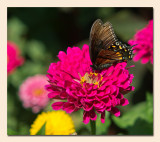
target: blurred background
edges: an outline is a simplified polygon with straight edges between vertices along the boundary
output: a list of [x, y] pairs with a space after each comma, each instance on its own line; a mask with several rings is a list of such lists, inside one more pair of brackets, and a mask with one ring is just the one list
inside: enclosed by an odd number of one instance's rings
[[[29, 109], [24, 108], [18, 96], [19, 87], [26, 78], [38, 74], [47, 74], [50, 63], [59, 61], [57, 57], [59, 51], [66, 51], [67, 47], [77, 46], [81, 48], [83, 44], [88, 44], [90, 29], [93, 23], [97, 19], [101, 19], [103, 22], [110, 21], [112, 24], [118, 39], [124, 43], [128, 43], [128, 40], [132, 39], [137, 30], [144, 28], [148, 23], [149, 20], [153, 19], [153, 8], [76, 8], [9, 8], [8, 10], [8, 40], [14, 42], [19, 47], [21, 54], [25, 59], [24, 64], [16, 69], [12, 74], [8, 76], [7, 113], [7, 119], [8, 135], [29, 135], [30, 126], [37, 116]], [[144, 65], [139, 62], [130, 61], [128, 66], [135, 65], [135, 67], [130, 69], [130, 73], [134, 74], [133, 84], [131, 85], [135, 87], [135, 91], [124, 96], [129, 99], [130, 103], [128, 106], [123, 107], [119, 107], [122, 113], [121, 117], [117, 118], [107, 113], [105, 124], [101, 124], [100, 120], [97, 121], [97, 135], [153, 135], [153, 65], [149, 63]], [[89, 135], [90, 131], [89, 124], [85, 126], [82, 122], [82, 112], [79, 111], [71, 115], [75, 125], [76, 131], [79, 135]], [[41, 111], [46, 111], [51, 110], [51, 106], [52, 102], [51, 102]]]

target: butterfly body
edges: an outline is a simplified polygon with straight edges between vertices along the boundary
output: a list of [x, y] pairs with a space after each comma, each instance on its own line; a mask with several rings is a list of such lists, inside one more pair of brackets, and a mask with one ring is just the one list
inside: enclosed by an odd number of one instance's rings
[[95, 70], [101, 70], [109, 67], [115, 63], [123, 62], [127, 62], [127, 60], [131, 60], [133, 56], [132, 49], [133, 46], [128, 46], [124, 44], [123, 44], [119, 41], [118, 40], [113, 30], [112, 25], [108, 22], [107, 22], [103, 24], [101, 20], [99, 19], [95, 21], [91, 29], [90, 36], [90, 55], [92, 63], [91, 67]]

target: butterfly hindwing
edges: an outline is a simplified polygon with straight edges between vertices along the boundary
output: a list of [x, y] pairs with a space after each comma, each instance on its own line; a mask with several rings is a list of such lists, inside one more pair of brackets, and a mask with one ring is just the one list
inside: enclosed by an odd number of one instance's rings
[[103, 49], [99, 52], [99, 53], [96, 59], [95, 65], [100, 69], [101, 68], [105, 67], [106, 64], [108, 64], [108, 66], [111, 65], [116, 62], [121, 62], [123, 59], [123, 54], [119, 52], [116, 52], [111, 50], [105, 49], [107, 50]]

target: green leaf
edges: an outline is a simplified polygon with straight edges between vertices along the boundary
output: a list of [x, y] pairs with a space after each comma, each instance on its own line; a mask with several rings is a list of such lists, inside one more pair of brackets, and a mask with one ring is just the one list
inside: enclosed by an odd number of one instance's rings
[[105, 119], [105, 123], [102, 123], [100, 118], [100, 115], [98, 115], [99, 117], [97, 117], [96, 124], [96, 135], [107, 135], [109, 126], [111, 125], [111, 120], [109, 118], [109, 114], [110, 116], [109, 112], [106, 111]]
[[7, 127], [11, 129], [11, 130], [16, 128], [17, 124], [18, 124], [18, 120], [16, 118], [16, 113], [17, 115], [16, 108], [16, 101], [15, 103], [14, 98], [16, 94], [12, 93], [11, 95], [9, 92], [9, 91], [8, 89], [7, 96]]
[[27, 77], [32, 76], [36, 74], [45, 74], [46, 72], [45, 67], [41, 64], [35, 64], [34, 62], [28, 61], [26, 62], [25, 62], [23, 66], [16, 69], [12, 75], [8, 77], [8, 82], [12, 84], [15, 88], [18, 88], [19, 86]]
[[46, 59], [46, 55], [47, 55], [49, 54], [44, 52], [46, 52], [45, 49], [45, 45], [39, 41], [33, 40], [29, 42], [28, 42], [26, 46], [27, 46], [27, 51], [26, 51], [28, 55], [33, 61], [37, 62], [41, 62], [45, 60]]
[[18, 133], [12, 129], [11, 128], [7, 128], [7, 135], [18, 135]]
[[153, 123], [153, 95], [151, 93], [147, 92], [146, 99], [147, 97], [147, 114], [148, 122]]
[[24, 45], [25, 45], [26, 41], [26, 39], [24, 37], [25, 34], [26, 36], [28, 29], [24, 23], [21, 23], [23, 22], [16, 17], [14, 17], [10, 19], [9, 18], [7, 27], [8, 33], [7, 38], [8, 40], [13, 42], [16, 43], [21, 50], [21, 52], [22, 54], [24, 50], [22, 50]]
[[113, 121], [117, 124], [116, 125], [120, 127], [121, 128], [127, 128], [129, 126], [135, 125], [134, 124], [137, 118], [147, 119], [146, 118], [146, 112], [145, 114], [146, 108], [146, 102], [141, 102], [143, 103], [140, 103], [135, 106], [131, 109], [125, 113], [124, 114], [122, 117], [118, 117], [112, 116]]
[[37, 135], [45, 135], [45, 131], [46, 123], [44, 123], [44, 124], [40, 130], [35, 134]]
[[153, 135], [153, 98], [152, 94], [148, 93], [146, 95], [146, 102], [143, 102], [136, 105], [131, 109], [125, 113], [124, 113], [122, 117], [118, 117], [112, 116], [112, 118], [115, 124], [119, 127], [123, 129], [127, 129], [129, 135]]
[[30, 126], [22, 122], [20, 122], [19, 127], [19, 132], [18, 130], [19, 134], [20, 135], [29, 135], [29, 132]]
[[127, 128], [128, 130], [128, 134], [131, 135], [153, 135], [153, 124], [152, 123], [148, 123], [148, 122], [140, 118], [139, 118], [135, 121], [134, 125]]

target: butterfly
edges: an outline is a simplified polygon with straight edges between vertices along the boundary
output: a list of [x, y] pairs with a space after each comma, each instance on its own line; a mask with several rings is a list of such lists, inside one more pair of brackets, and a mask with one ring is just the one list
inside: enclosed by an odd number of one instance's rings
[[133, 52], [132, 47], [136, 45], [130, 46], [125, 45], [127, 44], [123, 44], [119, 41], [118, 40], [115, 34], [112, 26], [110, 22], [107, 22], [103, 24], [101, 20], [99, 19], [97, 19], [93, 24], [90, 33], [89, 42], [89, 50], [90, 56], [92, 63], [91, 67], [95, 70], [101, 70], [109, 67], [116, 63], [125, 62], [127, 62], [127, 60], [132, 60], [133, 56]]

